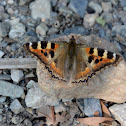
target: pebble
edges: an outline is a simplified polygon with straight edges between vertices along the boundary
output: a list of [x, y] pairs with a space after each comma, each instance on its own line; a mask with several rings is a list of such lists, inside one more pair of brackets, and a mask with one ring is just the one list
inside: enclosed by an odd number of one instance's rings
[[21, 125], [20, 124], [23, 120], [23, 118], [18, 115], [14, 115], [12, 118], [12, 123], [17, 124], [17, 126]]
[[34, 87], [32, 86], [35, 86], [37, 83], [38, 85], [38, 83], [32, 80], [31, 80], [27, 83], [26, 87], [29, 89]]
[[3, 20], [1, 21], [8, 19], [9, 17], [9, 15], [8, 14], [4, 12], [0, 12], [0, 20]]
[[46, 105], [54, 106], [59, 104], [59, 103], [56, 99], [52, 99], [52, 97], [51, 96], [47, 96], [47, 94], [42, 91], [39, 87], [37, 83], [35, 86], [35, 87], [32, 88], [28, 90], [28, 92], [25, 98], [25, 102], [27, 107], [35, 108], [39, 108]]
[[0, 97], [0, 103], [1, 103], [5, 102], [6, 98], [7, 97], [1, 96]]
[[0, 123], [3, 119], [3, 116], [1, 114], [0, 117]]
[[[50, 18], [50, 14], [51, 8], [50, 1], [48, 0], [35, 0], [34, 2], [30, 3], [30, 7], [31, 13], [32, 18], [37, 20], [39, 18], [44, 18], [49, 19]], [[45, 6], [42, 6], [43, 5]]]
[[80, 15], [80, 16], [82, 19], [84, 15], [87, 7], [88, 1], [89, 0], [71, 0], [68, 6], [76, 13], [79, 15]]
[[5, 22], [0, 22], [0, 37], [6, 37], [10, 27], [9, 23]]
[[92, 1], [89, 3], [89, 7], [93, 8], [94, 9], [97, 14], [98, 12], [98, 14], [102, 12], [102, 8], [101, 5]]
[[30, 2], [32, 0], [20, 0], [19, 3], [20, 6], [22, 6]]
[[126, 0], [120, 0], [120, 3], [122, 7], [125, 7], [126, 5]]
[[27, 126], [33, 126], [31, 121], [28, 119], [26, 119], [22, 122]]
[[0, 95], [5, 96], [6, 96], [14, 98], [20, 98], [24, 93], [24, 92], [23, 88], [17, 85], [15, 85], [11, 83], [1, 80], [0, 81]]
[[48, 30], [48, 35], [53, 34], [58, 32], [58, 29], [57, 28], [53, 28], [53, 27]]
[[1, 74], [0, 76], [0, 80], [11, 80], [11, 78], [9, 74]]
[[95, 23], [96, 19], [98, 16], [99, 15], [95, 13], [93, 14], [86, 14], [83, 21], [83, 25], [87, 28], [88, 28], [92, 27]]
[[36, 33], [42, 36], [46, 35], [46, 33], [48, 29], [48, 27], [43, 23], [42, 23], [36, 27]]
[[103, 19], [104, 19], [106, 23], [110, 23], [113, 22], [113, 18], [112, 13], [107, 12], [103, 12], [105, 13], [102, 13]]
[[12, 69], [11, 72], [11, 79], [16, 83], [18, 83], [23, 79], [24, 75], [22, 70]]
[[24, 110], [23, 106], [22, 106], [18, 100], [19, 99], [15, 99], [10, 105], [10, 107], [11, 111], [15, 113], [16, 114], [18, 114]]
[[66, 111], [66, 108], [64, 104], [60, 103], [60, 104], [54, 107], [55, 111], [55, 113], [64, 112]]
[[15, 18], [10, 20], [9, 21], [9, 22], [11, 26], [15, 26], [15, 25], [19, 24], [20, 19], [19, 18]]
[[126, 26], [126, 11], [121, 11], [119, 14], [121, 18], [121, 20]]
[[111, 2], [103, 2], [101, 3], [103, 11], [106, 12], [111, 12], [112, 11], [112, 7]]
[[99, 37], [100, 37], [104, 38], [105, 34], [105, 30], [101, 28], [99, 31]]
[[4, 12], [5, 11], [3, 6], [1, 4], [0, 6], [0, 12]]
[[112, 114], [113, 115], [114, 115], [115, 120], [119, 121], [121, 124], [121, 126], [126, 126], [126, 103], [122, 103], [124, 104], [116, 104], [110, 107], [109, 108], [109, 109]]
[[66, 29], [64, 30], [64, 34], [62, 35], [66, 34], [65, 35], [71, 34], [69, 33], [82, 34], [87, 34], [88, 30], [87, 30], [82, 26], [74, 26], [76, 27], [72, 27], [68, 29]]
[[0, 57], [1, 59], [4, 54], [4, 52], [2, 51], [0, 51]]
[[102, 112], [101, 107], [100, 100], [95, 98], [86, 98], [82, 99], [78, 99], [77, 102], [79, 105], [84, 114], [89, 117], [94, 117], [94, 114], [97, 110], [99, 113], [99, 117], [102, 117]]
[[13, 13], [14, 15], [14, 12], [12, 8], [8, 8], [7, 11], [8, 13], [12, 15]]
[[15, 40], [17, 38], [18, 38], [22, 37], [25, 32], [25, 26], [21, 23], [19, 23], [11, 27], [9, 34], [9, 37]]
[[14, 0], [8, 0], [8, 4], [14, 4]]
[[14, 53], [17, 49], [17, 47], [16, 43], [14, 43], [11, 45], [11, 49]]
[[116, 6], [117, 6], [118, 2], [118, 0], [111, 0], [111, 3]]

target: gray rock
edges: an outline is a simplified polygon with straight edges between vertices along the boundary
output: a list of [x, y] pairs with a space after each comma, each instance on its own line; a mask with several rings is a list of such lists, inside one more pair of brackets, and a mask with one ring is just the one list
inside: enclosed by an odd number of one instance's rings
[[1, 4], [0, 6], [0, 12], [4, 12], [5, 11], [3, 6]]
[[26, 119], [22, 122], [27, 126], [33, 126], [31, 121], [28, 119]]
[[89, 8], [90, 7], [94, 9], [97, 14], [98, 12], [98, 14], [102, 12], [102, 8], [100, 4], [94, 3], [96, 2], [91, 1], [89, 4]]
[[14, 0], [8, 0], [8, 4], [14, 4]]
[[0, 123], [3, 119], [3, 116], [1, 114], [0, 117]]
[[46, 33], [48, 29], [48, 27], [43, 23], [42, 23], [36, 27], [36, 33], [40, 35], [40, 36], [44, 36]]
[[64, 106], [61, 102], [60, 104], [55, 106], [54, 109], [55, 109], [55, 113], [63, 112], [67, 110], [66, 109], [65, 104]]
[[113, 18], [112, 13], [107, 12], [103, 12], [105, 13], [102, 13], [103, 19], [104, 19], [106, 23], [110, 23], [113, 22]]
[[20, 6], [22, 6], [30, 2], [32, 0], [20, 0], [19, 3]]
[[15, 85], [11, 83], [4, 81], [0, 80], [0, 95], [4, 96], [8, 96], [13, 98], [17, 98], [21, 97], [24, 93], [24, 92], [23, 88], [17, 85]]
[[104, 38], [105, 34], [105, 30], [101, 28], [99, 31], [99, 37], [100, 37]]
[[9, 74], [1, 74], [0, 76], [0, 80], [11, 80], [11, 78]]
[[103, 11], [106, 12], [111, 12], [112, 11], [112, 7], [111, 2], [104, 2], [100, 3], [102, 4]]
[[11, 20], [9, 20], [9, 22], [11, 26], [15, 26], [15, 25], [19, 24], [20, 19], [19, 18], [15, 18]]
[[4, 54], [4, 52], [0, 51], [0, 57], [1, 59]]
[[18, 126], [20, 126], [20, 123], [24, 120], [23, 117], [22, 117], [18, 115], [14, 115], [11, 120], [12, 122], [13, 123], [17, 125]]
[[126, 26], [126, 11], [120, 11], [119, 14], [120, 18], [121, 16], [121, 20]]
[[38, 84], [33, 88], [29, 89], [25, 99], [25, 104], [26, 102], [27, 107], [38, 108], [43, 107], [41, 106], [49, 105], [54, 106], [59, 104], [59, 102], [55, 99], [50, 96], [47, 96], [45, 92], [44, 92], [39, 88]]
[[34, 87], [37, 83], [38, 85], [38, 83], [32, 80], [31, 80], [27, 83], [26, 87], [29, 88], [33, 88], [33, 85]]
[[9, 18], [9, 15], [8, 14], [4, 12], [0, 12], [0, 20], [5, 20]]
[[95, 13], [93, 14], [86, 14], [83, 21], [83, 25], [87, 28], [88, 28], [92, 27], [95, 23], [96, 19], [98, 16], [99, 15]]
[[120, 0], [120, 3], [122, 7], [126, 6], [126, 0]]
[[23, 106], [22, 106], [18, 100], [19, 99], [15, 99], [10, 105], [10, 107], [11, 111], [15, 113], [16, 114], [18, 114], [24, 110]]
[[51, 9], [50, 2], [49, 0], [35, 0], [34, 2], [30, 3], [30, 5], [31, 15], [33, 19], [42, 18], [46, 18], [46, 19], [50, 18], [50, 13]]
[[0, 103], [1, 103], [5, 102], [6, 98], [6, 97], [1, 96], [0, 99]]
[[14, 43], [11, 45], [11, 49], [14, 53], [17, 49], [17, 47], [16, 43]]
[[102, 112], [101, 107], [100, 100], [95, 98], [83, 98], [85, 99], [82, 98], [80, 99], [78, 99], [77, 102], [80, 108], [84, 114], [85, 115], [90, 117], [94, 117], [94, 114], [97, 110], [99, 112], [99, 116], [102, 117]]
[[111, 3], [116, 6], [117, 6], [118, 2], [118, 0], [111, 0]]
[[80, 16], [82, 19], [85, 13], [85, 11], [87, 7], [88, 1], [86, 0], [71, 0], [69, 6], [73, 11], [79, 15], [80, 15]]
[[115, 120], [119, 121], [120, 124], [121, 122], [121, 126], [126, 126], [126, 103], [122, 103], [124, 104], [116, 104], [110, 107], [109, 108], [110, 112], [111, 110], [112, 115], [114, 115]]
[[6, 37], [10, 27], [9, 23], [5, 22], [1, 22], [0, 25], [0, 37]]
[[56, 28], [50, 28], [48, 31], [49, 36], [51, 34], [53, 34], [58, 32], [58, 29]]
[[11, 27], [9, 34], [9, 37], [15, 40], [17, 38], [23, 37], [22, 36], [25, 32], [25, 26], [21, 23], [19, 23]]
[[22, 70], [12, 69], [11, 72], [11, 78], [14, 82], [19, 83], [22, 79], [24, 76], [23, 71]]

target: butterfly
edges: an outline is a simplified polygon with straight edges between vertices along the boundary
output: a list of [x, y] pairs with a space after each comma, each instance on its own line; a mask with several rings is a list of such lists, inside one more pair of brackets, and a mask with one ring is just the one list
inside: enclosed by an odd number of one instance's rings
[[72, 36], [69, 41], [69, 43], [68, 43], [64, 41], [60, 42], [52, 41], [45, 41], [33, 42], [24, 44], [24, 47], [29, 53], [34, 55], [41, 63], [45, 64], [46, 67], [50, 73], [53, 78], [58, 78], [56, 79], [64, 81], [67, 83], [74, 83], [87, 82], [89, 78], [90, 78], [99, 71], [106, 67], [107, 66], [115, 65], [116, 64], [120, 61], [121, 57], [121, 56], [117, 54], [100, 48], [94, 47], [86, 47], [82, 44], [76, 44], [76, 40], [75, 40], [74, 36]]

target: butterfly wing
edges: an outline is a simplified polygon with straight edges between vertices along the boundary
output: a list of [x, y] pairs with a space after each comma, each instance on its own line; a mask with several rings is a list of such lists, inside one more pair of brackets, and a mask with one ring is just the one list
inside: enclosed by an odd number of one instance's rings
[[122, 56], [120, 56], [115, 53], [110, 52], [106, 50], [97, 48], [83, 47], [79, 47], [77, 52], [76, 57], [77, 61], [76, 66], [77, 70], [76, 68], [77, 73], [75, 75], [75, 80], [80, 81], [84, 81], [84, 79], [88, 80], [88, 76], [91, 76], [93, 72], [94, 73], [95, 73], [103, 68], [106, 68], [104, 67], [109, 66], [113, 64], [113, 65], [118, 63], [120, 61], [121, 57]]
[[37, 57], [40, 61], [41, 62], [45, 64], [48, 69], [49, 69], [50, 73], [54, 73], [52, 74], [56, 77], [58, 77], [62, 79], [64, 78], [64, 64], [66, 55], [66, 51], [67, 49], [68, 43], [62, 42], [63, 43], [58, 42], [60, 43], [49, 42], [43, 41], [38, 41], [40, 42], [36, 42], [28, 43], [24, 44], [24, 48], [30, 53]]

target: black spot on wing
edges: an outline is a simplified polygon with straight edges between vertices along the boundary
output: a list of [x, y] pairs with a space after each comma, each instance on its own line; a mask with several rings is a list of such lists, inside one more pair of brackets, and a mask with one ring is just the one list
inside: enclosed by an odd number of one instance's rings
[[55, 57], [54, 56], [54, 51], [50, 51], [51, 58]]
[[55, 43], [51, 43], [51, 48], [54, 49], [55, 47]]
[[41, 50], [41, 53], [43, 53], [43, 50]]
[[113, 53], [109, 52], [107, 54], [107, 58], [110, 59], [114, 58], [113, 57]]
[[93, 59], [93, 56], [89, 56], [88, 58], [88, 62], [91, 63]]
[[41, 41], [41, 48], [44, 49], [47, 47], [47, 42], [45, 42]]
[[47, 56], [47, 52], [44, 52], [44, 56]]
[[96, 65], [99, 61], [97, 58], [95, 61]]
[[33, 42], [31, 46], [32, 46], [33, 49], [37, 49], [37, 43], [35, 42]]
[[92, 54], [94, 53], [94, 48], [90, 48], [90, 49], [89, 53]]
[[102, 49], [98, 49], [98, 56], [101, 56], [102, 57], [104, 53], [104, 50]]

